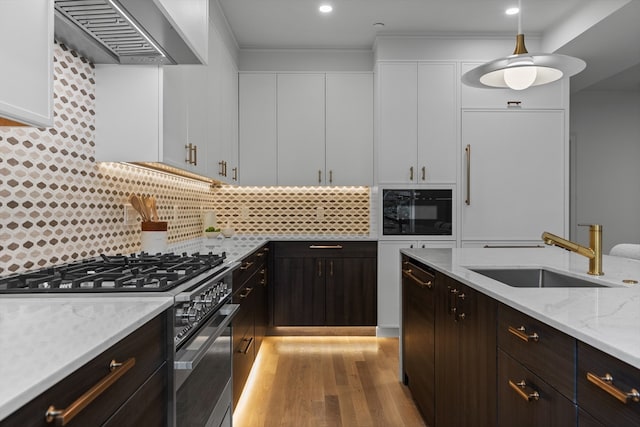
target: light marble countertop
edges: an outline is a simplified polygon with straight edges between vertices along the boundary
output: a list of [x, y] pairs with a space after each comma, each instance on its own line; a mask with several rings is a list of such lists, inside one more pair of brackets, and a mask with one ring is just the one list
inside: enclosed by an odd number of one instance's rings
[[[406, 249], [401, 252], [495, 299], [613, 356], [635, 367], [640, 368], [640, 284], [628, 285], [621, 282], [626, 279], [640, 280], [640, 261], [603, 255], [603, 266], [604, 276], [591, 276], [587, 274], [588, 260], [584, 257], [553, 246], [533, 249]], [[511, 287], [470, 270], [477, 267], [544, 268], [610, 286], [602, 288], [521, 288]]]
[[85, 296], [62, 297], [50, 295], [46, 297], [22, 297], [8, 296], [0, 300], [0, 421], [135, 330], [172, 305], [173, 299], [167, 296]]

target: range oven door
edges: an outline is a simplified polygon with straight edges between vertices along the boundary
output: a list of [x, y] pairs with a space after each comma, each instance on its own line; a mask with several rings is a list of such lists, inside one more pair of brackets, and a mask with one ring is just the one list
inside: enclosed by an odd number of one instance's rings
[[229, 422], [231, 414], [231, 403], [232, 343], [231, 322], [238, 310], [239, 306], [235, 304], [225, 304], [222, 308], [202, 325], [198, 329], [197, 333], [176, 352], [174, 364], [174, 375], [176, 395], [176, 426], [204, 426], [219, 427]]

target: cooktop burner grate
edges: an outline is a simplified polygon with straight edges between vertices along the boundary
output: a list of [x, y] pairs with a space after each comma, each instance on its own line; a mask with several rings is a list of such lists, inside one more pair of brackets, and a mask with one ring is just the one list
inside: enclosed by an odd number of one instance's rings
[[108, 256], [103, 255], [99, 258], [92, 260], [86, 260], [26, 273], [0, 278], [0, 293], [32, 293], [117, 292], [138, 292], [142, 291], [157, 292], [169, 290], [222, 264], [227, 254], [175, 254], [171, 253], [154, 255], [141, 254]]

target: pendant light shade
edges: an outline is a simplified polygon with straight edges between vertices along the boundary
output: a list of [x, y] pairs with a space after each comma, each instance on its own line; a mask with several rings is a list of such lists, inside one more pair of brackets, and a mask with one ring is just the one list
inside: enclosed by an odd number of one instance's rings
[[572, 76], [580, 72], [586, 67], [586, 63], [580, 59], [565, 55], [553, 54], [528, 53], [524, 41], [524, 35], [521, 30], [521, 12], [520, 12], [516, 42], [516, 47], [512, 55], [492, 61], [477, 67], [469, 71], [462, 76], [462, 82], [469, 86], [484, 88], [510, 88], [516, 90], [522, 90], [532, 86], [537, 86], [553, 82], [562, 78]]

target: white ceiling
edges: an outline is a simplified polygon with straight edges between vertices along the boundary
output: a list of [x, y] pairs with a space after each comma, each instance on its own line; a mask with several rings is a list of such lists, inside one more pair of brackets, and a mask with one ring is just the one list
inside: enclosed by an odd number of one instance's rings
[[[504, 12], [507, 7], [516, 5], [518, 0], [248, 0], [218, 0], [240, 49], [372, 49], [376, 35], [481, 34], [502, 35], [517, 34], [518, 16], [507, 16]], [[591, 27], [574, 28], [572, 37], [552, 46], [557, 52], [580, 57], [587, 61], [587, 70], [572, 79], [572, 86], [581, 89], [588, 87], [621, 90], [640, 90], [640, 76], [630, 68], [640, 63], [640, 0], [522, 0], [522, 30], [529, 37], [556, 38], [560, 28], [565, 29], [580, 19]], [[335, 10], [329, 15], [323, 15], [317, 10], [320, 3], [330, 3]], [[373, 27], [378, 22], [384, 23], [384, 27]]]

